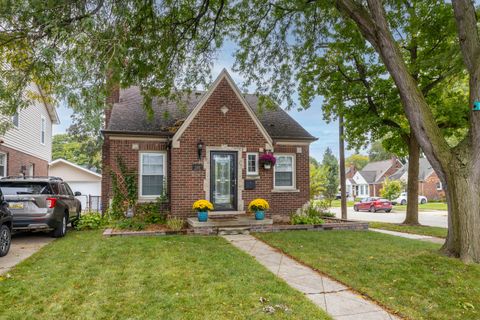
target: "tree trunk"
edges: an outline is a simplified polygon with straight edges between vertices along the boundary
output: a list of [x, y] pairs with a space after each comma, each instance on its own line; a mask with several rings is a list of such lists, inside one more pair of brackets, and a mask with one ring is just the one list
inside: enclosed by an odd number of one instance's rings
[[341, 195], [341, 215], [342, 219], [347, 219], [347, 209], [346, 186], [346, 182], [345, 165], [344, 142], [344, 136], [343, 117], [341, 114], [339, 117], [339, 143], [340, 173]]
[[419, 225], [418, 214], [418, 183], [419, 167], [420, 147], [414, 134], [410, 134], [408, 147], [409, 151], [408, 166], [407, 198], [407, 206], [406, 217], [403, 224], [412, 225]]

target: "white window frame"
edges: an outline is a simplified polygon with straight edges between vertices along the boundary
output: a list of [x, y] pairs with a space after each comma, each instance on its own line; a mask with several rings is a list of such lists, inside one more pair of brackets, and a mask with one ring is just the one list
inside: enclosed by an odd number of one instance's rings
[[5, 162], [4, 165], [4, 172], [0, 172], [0, 177], [6, 177], [7, 175], [8, 170], [7, 169], [8, 161], [8, 157], [7, 153], [1, 152], [0, 151], [0, 155], [3, 155], [4, 157]]
[[[250, 152], [246, 153], [246, 161], [245, 159], [246, 167], [246, 175], [251, 176], [257, 176], [259, 173], [259, 158], [258, 153], [253, 152]], [[251, 155], [255, 156], [255, 171], [249, 171], [249, 156], [253, 156]]]
[[276, 190], [296, 190], [296, 155], [294, 154], [275, 154], [275, 156], [278, 160], [279, 157], [291, 157], [292, 159], [292, 186], [276, 186], [276, 165], [274, 166], [273, 171], [273, 189]]
[[438, 191], [442, 191], [443, 189], [443, 185], [441, 181], [438, 181], [436, 184], [436, 190]]
[[142, 179], [143, 175], [143, 155], [146, 154], [159, 154], [163, 155], [163, 168], [164, 184], [167, 180], [167, 152], [161, 151], [143, 151], [139, 153], [139, 189], [138, 187], [139, 198], [144, 199], [155, 199], [160, 196], [161, 196], [161, 194], [157, 195], [143, 195], [142, 192], [143, 183]]
[[42, 145], [45, 145], [46, 141], [46, 119], [42, 114], [41, 119], [41, 132], [40, 141]]

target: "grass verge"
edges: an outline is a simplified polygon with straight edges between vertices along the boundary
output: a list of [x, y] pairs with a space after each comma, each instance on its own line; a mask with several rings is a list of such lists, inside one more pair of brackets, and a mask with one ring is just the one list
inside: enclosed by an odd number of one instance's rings
[[[103, 238], [98, 231], [70, 232], [66, 238], [57, 240], [20, 264], [10, 273], [12, 277], [0, 281], [0, 319], [273, 319], [262, 310], [267, 304], [287, 306], [288, 311], [278, 309], [273, 316], [276, 319], [328, 319], [328, 316], [302, 295], [277, 278], [251, 257], [235, 248], [222, 238], [183, 236], [155, 237], [125, 237]], [[269, 300], [263, 305], [259, 300], [261, 296]]]
[[466, 265], [456, 259], [445, 257], [438, 253], [440, 245], [372, 232], [345, 231], [309, 232], [295, 232], [263, 233], [256, 236], [301, 261], [365, 294], [389, 308], [411, 319], [480, 319], [480, 265]]
[[447, 234], [447, 230], [446, 228], [427, 226], [412, 226], [399, 224], [379, 222], [370, 222], [369, 225], [370, 228], [374, 228], [400, 232], [430, 236], [442, 238], [446, 238]]

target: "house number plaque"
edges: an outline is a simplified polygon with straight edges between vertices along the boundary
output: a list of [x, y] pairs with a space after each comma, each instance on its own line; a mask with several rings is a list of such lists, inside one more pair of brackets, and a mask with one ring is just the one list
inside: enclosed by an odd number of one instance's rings
[[203, 164], [199, 163], [195, 163], [193, 164], [192, 165], [192, 170], [195, 171], [203, 171]]

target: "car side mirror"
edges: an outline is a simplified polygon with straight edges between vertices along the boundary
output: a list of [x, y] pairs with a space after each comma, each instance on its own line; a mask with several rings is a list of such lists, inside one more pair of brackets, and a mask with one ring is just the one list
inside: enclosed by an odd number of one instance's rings
[[81, 192], [77, 191], [73, 194], [76, 196], [81, 196], [82, 195]]

